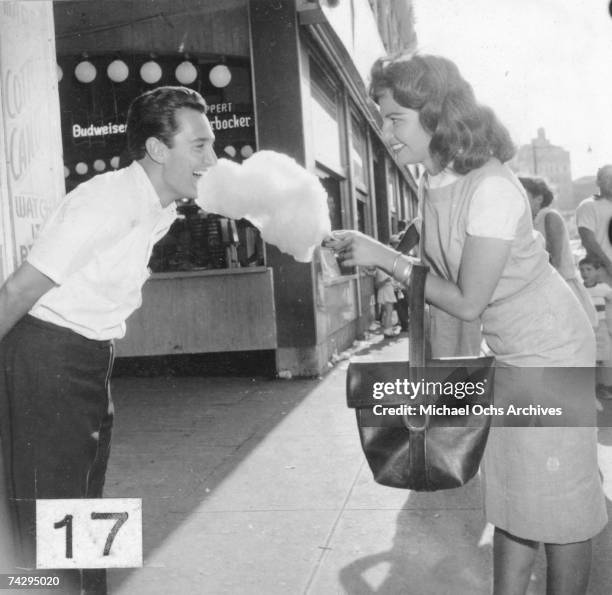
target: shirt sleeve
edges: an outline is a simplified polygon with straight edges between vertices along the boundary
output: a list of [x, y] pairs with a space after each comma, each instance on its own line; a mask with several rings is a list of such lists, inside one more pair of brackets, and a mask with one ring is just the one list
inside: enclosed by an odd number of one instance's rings
[[467, 234], [474, 236], [510, 240], [514, 239], [520, 217], [524, 214], [527, 204], [524, 197], [512, 182], [501, 176], [487, 177], [477, 188], [472, 198], [468, 212], [467, 225]]
[[92, 259], [96, 253], [96, 246], [101, 235], [107, 227], [109, 216], [107, 209], [102, 208], [99, 200], [85, 189], [78, 188], [67, 195], [44, 225], [39, 236], [34, 243], [27, 258], [29, 263], [60, 286], [65, 279]]
[[591, 230], [595, 232], [597, 228], [596, 213], [592, 199], [588, 199], [580, 203], [576, 210], [576, 221], [577, 227], [583, 227]]

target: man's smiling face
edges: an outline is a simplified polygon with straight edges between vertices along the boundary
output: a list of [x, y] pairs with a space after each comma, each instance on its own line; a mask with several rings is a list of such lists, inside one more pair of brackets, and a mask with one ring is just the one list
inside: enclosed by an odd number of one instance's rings
[[210, 124], [205, 114], [191, 108], [180, 108], [175, 115], [177, 126], [177, 132], [172, 138], [172, 145], [167, 148], [167, 154], [162, 166], [163, 170], [162, 175], [163, 181], [173, 200], [184, 198], [195, 198], [197, 194], [197, 183], [200, 176], [208, 169], [218, 163], [213, 147], [215, 138]]

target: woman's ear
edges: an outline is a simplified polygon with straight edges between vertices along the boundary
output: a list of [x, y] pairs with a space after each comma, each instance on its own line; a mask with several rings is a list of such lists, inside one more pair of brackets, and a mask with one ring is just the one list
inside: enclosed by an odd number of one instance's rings
[[146, 152], [151, 159], [157, 163], [161, 164], [165, 162], [168, 154], [168, 147], [159, 139], [155, 137], [148, 137], [145, 143]]

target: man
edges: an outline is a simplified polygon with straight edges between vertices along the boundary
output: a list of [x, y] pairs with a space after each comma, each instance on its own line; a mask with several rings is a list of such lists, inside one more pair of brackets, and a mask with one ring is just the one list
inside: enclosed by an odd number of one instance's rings
[[605, 270], [605, 281], [612, 286], [612, 165], [605, 165], [597, 171], [597, 184], [600, 191], [599, 195], [592, 196], [582, 201], [576, 209], [576, 220], [582, 244], [588, 255], [601, 262]]
[[[165, 235], [176, 216], [175, 200], [196, 197], [198, 177], [217, 162], [213, 149], [214, 135], [205, 114], [206, 104], [198, 92], [182, 87], [159, 87], [134, 99], [127, 118], [127, 150], [134, 161], [129, 167], [94, 177], [68, 194], [44, 226], [27, 259], [0, 288], [0, 425], [17, 555], [27, 568], [35, 565], [34, 499], [101, 497], [110, 442], [112, 418], [109, 383], [113, 359], [113, 340], [125, 336], [125, 320], [141, 303], [141, 289], [149, 274], [147, 267], [154, 243]], [[86, 593], [106, 593], [104, 572], [83, 571], [83, 587]], [[79, 571], [62, 572], [67, 593], [80, 593], [81, 579]]]

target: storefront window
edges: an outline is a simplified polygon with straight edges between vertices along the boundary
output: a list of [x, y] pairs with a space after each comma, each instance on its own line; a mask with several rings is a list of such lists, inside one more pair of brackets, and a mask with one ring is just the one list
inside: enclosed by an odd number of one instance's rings
[[310, 60], [311, 111], [313, 140], [316, 160], [333, 170], [339, 171], [342, 167], [340, 137], [338, 99], [337, 92], [334, 86], [315, 61]]
[[367, 206], [365, 198], [367, 198], [360, 193], [358, 193], [357, 200], [357, 226], [359, 231], [363, 233], [367, 233], [367, 223], [366, 210]]
[[367, 167], [367, 146], [365, 133], [357, 119], [354, 116], [351, 120], [351, 162], [355, 184], [365, 189], [368, 187], [366, 167]]
[[328, 201], [328, 205], [331, 224], [331, 229], [343, 229], [341, 202], [341, 189], [340, 180], [335, 176], [328, 174], [321, 173], [319, 175], [319, 180], [327, 193]]
[[356, 221], [358, 230], [364, 233], [372, 233], [371, 225], [370, 206], [370, 188], [368, 170], [368, 152], [366, 131], [359, 118], [354, 113], [351, 117], [350, 148], [350, 158], [356, 197]]
[[[250, 64], [248, 59], [209, 55], [202, 56], [158, 55], [135, 53], [118, 55], [107, 53], [85, 58], [81, 55], [63, 56], [57, 59], [63, 74], [59, 84], [66, 191], [97, 174], [128, 165], [129, 159], [125, 151], [125, 126], [128, 107], [133, 98], [145, 91], [161, 85], [184, 85], [201, 92], [208, 105], [207, 115], [216, 136], [215, 149], [218, 156], [240, 163], [256, 150]], [[256, 229], [246, 221], [234, 221], [203, 212], [190, 198], [178, 203], [178, 217], [167, 235], [155, 246], [150, 265], [154, 272], [179, 271], [215, 268], [229, 268], [264, 265], [263, 244]]]

